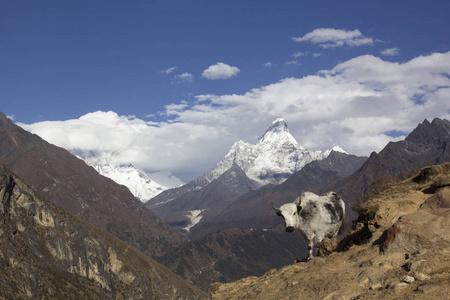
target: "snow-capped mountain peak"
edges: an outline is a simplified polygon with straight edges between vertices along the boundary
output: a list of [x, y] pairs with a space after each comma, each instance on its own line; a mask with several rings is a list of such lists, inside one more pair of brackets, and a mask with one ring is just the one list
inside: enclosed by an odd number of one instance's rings
[[162, 186], [157, 183], [148, 177], [148, 175], [136, 168], [131, 164], [125, 165], [120, 165], [118, 166], [94, 164], [91, 166], [99, 173], [104, 176], [108, 177], [118, 183], [127, 186], [134, 196], [139, 199], [143, 202], [154, 197], [156, 195], [167, 189], [167, 187]]
[[74, 149], [70, 152], [90, 165], [100, 174], [113, 180], [118, 183], [126, 186], [135, 197], [144, 202], [154, 197], [163, 191], [183, 184], [183, 182], [168, 172], [162, 173], [156, 173], [150, 174], [155, 178], [157, 178], [159, 182], [157, 182], [151, 178], [148, 174], [138, 169], [131, 164], [116, 165], [111, 163], [111, 154], [106, 152], [102, 153], [97, 153], [90, 151], [82, 151], [78, 149]]
[[277, 118], [268, 128], [263, 135], [259, 137], [258, 142], [261, 143], [272, 143], [277, 142], [279, 143], [288, 142], [292, 144], [298, 145], [298, 144], [294, 137], [290, 133], [287, 124], [285, 120], [281, 118]]
[[344, 150], [339, 146], [335, 146], [330, 150], [325, 151], [325, 155], [328, 156], [332, 151], [337, 152], [343, 153], [346, 154], [350, 154]]
[[278, 184], [282, 182], [295, 172], [299, 170], [308, 163], [314, 160], [319, 160], [324, 158], [328, 155], [320, 151], [312, 151], [306, 150], [298, 144], [294, 137], [290, 133], [286, 122], [283, 118], [278, 118], [271, 124], [265, 132], [258, 140], [257, 144], [251, 144], [241, 141], [236, 142], [222, 160], [212, 169], [202, 176], [209, 182], [217, 178], [227, 170], [234, 164], [238, 165], [245, 173], [249, 178], [263, 185], [270, 183]]

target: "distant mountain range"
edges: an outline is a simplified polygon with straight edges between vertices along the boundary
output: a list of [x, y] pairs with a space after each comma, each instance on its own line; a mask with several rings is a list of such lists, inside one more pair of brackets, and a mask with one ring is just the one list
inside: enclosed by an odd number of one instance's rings
[[[298, 144], [294, 137], [290, 133], [288, 127], [284, 119], [275, 119], [255, 145], [240, 141], [236, 142], [225, 156], [215, 167], [198, 178], [181, 187], [165, 191], [144, 204], [156, 213], [171, 225], [178, 229], [187, 232], [189, 237], [193, 237], [197, 227], [214, 219], [223, 211], [228, 211], [230, 206], [238, 197], [267, 185], [277, 185], [285, 181], [296, 172], [300, 170], [312, 161], [319, 161], [328, 157], [332, 152], [345, 153], [341, 148], [337, 146], [326, 152], [307, 150]], [[196, 218], [192, 218], [193, 212], [197, 213]], [[197, 230], [196, 237], [200, 237]]]
[[[393, 176], [430, 164], [439, 164], [450, 161], [450, 124], [448, 120], [434, 119], [431, 123], [426, 120], [410, 133], [404, 141], [389, 143], [380, 153], [372, 153], [369, 158], [347, 154], [339, 148], [321, 153], [304, 149], [291, 137], [283, 119], [277, 119], [254, 145], [238, 141], [226, 156], [210, 171], [182, 187], [164, 191], [146, 204], [189, 237], [191, 241], [149, 210], [125, 187], [101, 175], [95, 169], [65, 150], [48, 143], [37, 136], [23, 130], [0, 113], [0, 161], [30, 185], [40, 194], [59, 207], [105, 230], [146, 254], [162, 262], [175, 272], [207, 290], [210, 282], [219, 281], [224, 282], [246, 276], [261, 274], [271, 269], [289, 263], [286, 257], [301, 257], [305, 250], [304, 244], [298, 236], [285, 234], [282, 229], [282, 222], [273, 212], [271, 204], [279, 205], [294, 200], [302, 191], [325, 192], [331, 190], [339, 192], [346, 202], [347, 213], [353, 221], [357, 216], [352, 208], [356, 200], [370, 191], [370, 185], [376, 178]], [[51, 265], [53, 273], [40, 273], [33, 264], [32, 271], [50, 278], [60, 275], [68, 288], [74, 279], [65, 273], [60, 273], [60, 266]], [[27, 223], [14, 221], [15, 227], [11, 234], [21, 236], [21, 231]], [[18, 245], [25, 249], [26, 240], [22, 240]], [[27, 214], [20, 213], [17, 218], [27, 218]], [[42, 223], [49, 218], [41, 214]], [[3, 283], [12, 278], [4, 276]], [[116, 243], [109, 238], [105, 243]], [[105, 257], [96, 251], [95, 256]], [[91, 285], [85, 284], [86, 289], [91, 289]]]
[[89, 165], [93, 167], [98, 173], [113, 180], [118, 183], [126, 186], [134, 196], [142, 202], [145, 202], [151, 199], [163, 191], [171, 188], [178, 187], [184, 184], [181, 180], [169, 172], [161, 172], [150, 174], [148, 174], [130, 164], [124, 165], [118, 165], [112, 164], [104, 153], [95, 153], [91, 151], [84, 151], [77, 149], [71, 149], [70, 152], [74, 155], [83, 160]]

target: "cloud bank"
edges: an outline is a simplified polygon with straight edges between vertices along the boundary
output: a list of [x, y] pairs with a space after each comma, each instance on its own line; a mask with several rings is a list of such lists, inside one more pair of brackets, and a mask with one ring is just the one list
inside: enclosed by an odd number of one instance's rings
[[221, 79], [228, 79], [235, 76], [240, 72], [239, 68], [225, 64], [221, 62], [218, 62], [217, 64], [209, 66], [207, 69], [202, 72], [202, 77], [208, 79], [214, 80]]
[[404, 63], [390, 62], [371, 55], [360, 56], [336, 65], [333, 69], [320, 71], [319, 73], [301, 78], [287, 78], [272, 84], [250, 90], [243, 94], [221, 95], [197, 95], [194, 101], [183, 101], [166, 106], [161, 115], [167, 121], [157, 122], [140, 119], [133, 116], [121, 116], [114, 112], [99, 111], [87, 114], [78, 119], [27, 124], [18, 124], [26, 129], [61, 147], [106, 152], [117, 164], [130, 163], [146, 171], [171, 171], [184, 180], [190, 180], [209, 170], [226, 154], [233, 143], [238, 140], [254, 143], [275, 118], [281, 117], [286, 120], [292, 134], [303, 147], [313, 150], [326, 150], [338, 145], [351, 154], [368, 155], [373, 151], [380, 151], [388, 142], [403, 139], [402, 133], [408, 133], [426, 118], [431, 121], [435, 117], [450, 119], [450, 52], [417, 57]]
[[297, 42], [309, 42], [314, 44], [318, 44], [323, 49], [339, 47], [345, 46], [354, 47], [366, 45], [370, 46], [374, 44], [374, 40], [371, 38], [364, 37], [360, 31], [356, 29], [354, 30], [345, 30], [329, 28], [318, 28], [309, 33], [308, 33], [301, 37], [293, 37], [292, 39]]

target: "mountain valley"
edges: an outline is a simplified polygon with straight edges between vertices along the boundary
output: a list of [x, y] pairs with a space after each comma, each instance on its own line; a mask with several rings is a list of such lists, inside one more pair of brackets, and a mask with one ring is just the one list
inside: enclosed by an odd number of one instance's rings
[[[277, 119], [254, 146], [238, 141], [226, 156], [210, 171], [181, 187], [166, 190], [144, 205], [125, 187], [101, 175], [95, 169], [65, 150], [50, 144], [35, 135], [28, 133], [0, 114], [0, 162], [17, 175], [10, 175], [17, 181], [22, 180], [35, 190], [33, 196], [47, 199], [67, 214], [91, 228], [97, 227], [115, 236], [106, 239], [100, 248], [106, 250], [124, 242], [136, 248], [132, 254], [142, 260], [137, 263], [147, 266], [157, 263], [146, 261], [150, 257], [165, 265], [170, 270], [206, 292], [213, 282], [257, 282], [256, 276], [267, 276], [271, 274], [291, 274], [290, 267], [282, 267], [306, 255], [306, 246], [299, 236], [285, 233], [282, 222], [273, 212], [271, 204], [279, 205], [293, 200], [303, 191], [323, 192], [334, 190], [343, 196], [350, 219], [347, 232], [358, 226], [365, 226], [361, 220], [361, 204], [371, 200], [378, 184], [398, 180], [399, 174], [404, 179], [408, 178], [421, 167], [428, 165], [439, 165], [449, 161], [450, 124], [447, 120], [435, 119], [431, 122], [424, 120], [404, 141], [389, 143], [380, 153], [372, 153], [369, 158], [351, 155], [338, 148], [321, 153], [305, 150], [292, 140], [283, 119]], [[60, 241], [51, 234], [44, 237], [37, 257], [46, 257], [50, 269], [63, 277], [64, 284], [47, 282], [38, 295], [53, 295], [59, 289], [70, 296], [69, 288], [78, 289], [80, 281], [88, 294], [97, 296], [128, 295], [121, 288], [138, 284], [137, 290], [144, 293], [155, 293], [142, 283], [122, 281], [125, 275], [112, 274], [111, 255], [92, 250], [90, 261], [81, 257], [86, 272], [79, 272], [81, 263], [77, 264], [71, 258], [61, 262], [57, 260], [84, 255], [65, 235]], [[43, 265], [26, 259], [15, 247], [27, 248], [26, 244], [37, 239], [23, 234], [30, 232], [36, 233], [36, 228], [18, 230], [32, 225], [29, 220], [37, 217], [25, 212], [14, 215], [14, 226], [3, 229], [4, 244], [2, 261], [6, 273], [34, 279], [20, 287], [7, 274], [4, 281], [8, 290], [21, 289], [25, 298], [29, 288], [43, 277], [54, 278]], [[228, 290], [233, 296], [235, 287], [215, 284], [211, 290], [211, 297], [224, 298]], [[181, 283], [189, 292], [187, 298], [206, 297], [186, 283]], [[17, 273], [17, 261], [23, 261], [22, 269], [35, 270], [28, 274]], [[85, 234], [85, 230], [75, 226], [73, 231], [82, 231], [79, 236], [72, 232], [75, 241]], [[256, 149], [264, 149], [265, 158], [257, 159]], [[151, 281], [159, 274], [141, 275]], [[430, 183], [421, 183], [420, 189], [430, 189]], [[144, 271], [132, 266], [133, 275]], [[121, 263], [132, 259], [128, 256], [121, 256]], [[6, 225], [10, 213], [2, 214]], [[57, 251], [58, 247], [65, 249], [64, 256]], [[361, 256], [371, 252], [363, 252], [351, 255]], [[448, 172], [448, 167], [444, 169], [433, 173]], [[94, 256], [102, 257], [95, 264]], [[39, 222], [46, 222], [44, 214]], [[86, 280], [95, 280], [91, 286]], [[406, 198], [410, 196], [399, 196], [394, 199]], [[303, 268], [298, 265], [294, 273]], [[271, 168], [259, 168], [265, 164]], [[256, 156], [245, 158], [249, 153]], [[165, 274], [170, 271], [161, 268]], [[355, 239], [354, 232], [349, 237]], [[7, 260], [11, 255], [15, 260]], [[240, 278], [249, 277], [246, 281]]]
[[[201, 176], [181, 187], [164, 191], [144, 204], [172, 226], [183, 232], [191, 239], [197, 239], [217, 230], [234, 227], [229, 225], [218, 227], [211, 223], [216, 221], [234, 205], [239, 205], [237, 199], [241, 196], [245, 198], [246, 194], [268, 186], [281, 184], [294, 174], [312, 162], [326, 159], [333, 151], [347, 155], [338, 145], [332, 150], [323, 152], [307, 150], [300, 146], [290, 132], [284, 119], [278, 118], [272, 122], [264, 134], [260, 136], [257, 143], [251, 144], [241, 141], [236, 142], [220, 162], [213, 168]], [[201, 211], [196, 224], [192, 224], [190, 216], [192, 211]], [[228, 224], [235, 223], [236, 219], [232, 217], [228, 219]], [[189, 232], [183, 229], [190, 228]]]

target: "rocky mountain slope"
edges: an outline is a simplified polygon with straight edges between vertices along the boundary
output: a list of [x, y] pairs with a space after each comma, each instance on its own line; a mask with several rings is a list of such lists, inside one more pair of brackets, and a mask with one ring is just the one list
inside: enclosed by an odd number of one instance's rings
[[[307, 255], [306, 245], [299, 236], [285, 233], [279, 218], [273, 212], [271, 201], [275, 199], [278, 201], [285, 200], [286, 192], [296, 198], [302, 189], [307, 190], [310, 186], [319, 189], [331, 180], [341, 179], [349, 175], [367, 159], [333, 151], [328, 157], [322, 160], [312, 162], [283, 183], [277, 186], [269, 185], [239, 197], [235, 204], [225, 203], [229, 208], [222, 210], [223, 220], [220, 215], [216, 215], [216, 219], [206, 223], [202, 226], [191, 228], [195, 240], [185, 244], [163, 257], [161, 261], [176, 273], [192, 282], [206, 291], [212, 282], [227, 282], [251, 275], [261, 275], [271, 269], [280, 267], [290, 263], [293, 257], [303, 257]], [[199, 228], [205, 232], [210, 233], [205, 236], [197, 238], [195, 234], [199, 232], [195, 228]], [[211, 201], [213, 205], [220, 205], [220, 201]], [[211, 191], [211, 195], [218, 197], [218, 194]]]
[[200, 299], [206, 297], [201, 291], [167, 269], [127, 244], [111, 235], [57, 207], [37, 194], [34, 190], [7, 169], [4, 165], [0, 166], [0, 298], [11, 299], [184, 299]]
[[217, 282], [229, 282], [253, 275], [259, 276], [273, 268], [279, 268], [290, 263], [292, 256], [302, 256], [307, 254], [307, 245], [295, 235], [286, 236], [286, 234], [270, 230], [242, 229], [233, 228], [225, 230], [208, 235], [200, 240], [195, 241], [182, 245], [175, 251], [163, 257], [161, 262], [182, 277], [188, 280], [205, 291], [208, 291], [210, 284]]
[[250, 191], [238, 197], [224, 209], [201, 222], [190, 231], [190, 238], [194, 239], [208, 233], [232, 227], [243, 228], [254, 228], [263, 229], [276, 227], [279, 222], [279, 218], [273, 214], [272, 202], [279, 206], [289, 201], [294, 201], [301, 192], [308, 191], [318, 192], [322, 188], [331, 182], [344, 179], [346, 176], [350, 176], [356, 170], [366, 161], [367, 157], [359, 157], [339, 152], [333, 151], [324, 159], [311, 162], [284, 182], [278, 185], [268, 185], [257, 190]]
[[445, 299], [450, 298], [450, 204], [450, 164], [426, 167], [406, 180], [400, 181], [378, 180], [370, 190], [370, 199], [360, 206], [360, 221], [357, 225], [357, 230], [337, 243], [326, 241], [319, 248], [322, 255], [309, 262], [290, 265], [278, 270], [274, 269], [259, 277], [249, 277], [232, 283], [211, 285], [210, 298], [215, 299]]
[[[177, 229], [182, 230], [186, 228], [196, 230], [196, 226], [215, 218], [224, 208], [228, 208], [239, 196], [268, 184], [279, 184], [311, 162], [321, 160], [327, 157], [332, 152], [309, 151], [300, 146], [290, 133], [286, 123], [283, 119], [276, 119], [259, 139], [257, 144], [251, 144], [240, 141], [236, 142], [222, 160], [212, 169], [193, 181], [179, 188], [165, 191], [146, 203], [147, 207], [154, 211], [162, 218]], [[193, 225], [191, 217], [192, 211], [200, 211], [197, 223]], [[207, 232], [196, 232], [195, 239], [204, 236]], [[194, 235], [190, 230], [187, 234], [191, 239]], [[339, 147], [335, 147], [335, 151], [344, 152]]]
[[132, 195], [127, 188], [99, 174], [91, 167], [65, 150], [48, 143], [39, 137], [24, 130], [0, 113], [0, 163], [4, 164], [41, 194], [56, 205], [107, 231], [152, 257], [157, 257], [187, 241], [187, 239], [159, 218]]
[[[330, 190], [334, 190], [338, 192], [348, 201], [352, 203], [360, 196], [368, 191], [368, 188], [375, 179], [382, 176], [394, 177], [403, 172], [416, 169], [427, 165], [440, 164], [450, 161], [450, 123], [448, 120], [435, 118], [431, 123], [426, 119], [420, 124], [402, 141], [388, 143], [384, 149], [378, 153], [372, 153], [367, 161], [351, 176], [342, 181], [336, 182], [324, 188], [322, 191]], [[357, 215], [350, 211], [350, 219], [355, 219]]]
[[153, 208], [168, 202], [190, 191], [199, 189], [204, 187], [219, 177], [232, 167], [239, 167], [248, 178], [254, 182], [259, 187], [269, 183], [278, 184], [282, 182], [295, 172], [311, 161], [325, 158], [329, 152], [312, 151], [302, 148], [290, 133], [287, 125], [284, 119], [279, 118], [272, 122], [264, 134], [260, 136], [257, 143], [252, 144], [241, 141], [236, 142], [220, 162], [213, 168], [198, 178], [179, 188], [170, 190], [162, 193], [146, 203], [146, 207]]

